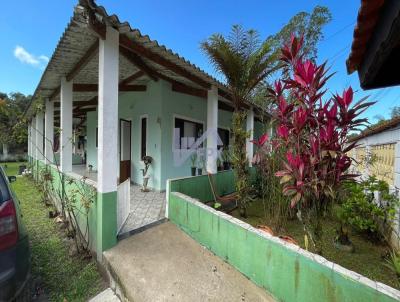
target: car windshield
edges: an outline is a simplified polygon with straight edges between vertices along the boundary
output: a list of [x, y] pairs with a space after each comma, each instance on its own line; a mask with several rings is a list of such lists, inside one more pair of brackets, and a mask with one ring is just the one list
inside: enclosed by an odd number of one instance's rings
[[2, 169], [0, 167], [0, 205], [4, 202], [10, 199], [11, 199], [9, 190], [7, 182], [5, 178], [5, 175]]

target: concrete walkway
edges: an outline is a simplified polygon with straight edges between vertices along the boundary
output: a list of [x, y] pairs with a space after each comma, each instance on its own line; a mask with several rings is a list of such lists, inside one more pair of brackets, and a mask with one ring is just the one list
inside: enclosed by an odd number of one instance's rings
[[147, 192], [141, 192], [141, 186], [135, 185], [131, 185], [130, 202], [130, 206], [131, 212], [128, 217], [125, 223], [120, 232], [120, 234], [125, 234], [142, 228], [143, 227], [156, 222], [165, 218], [165, 212], [166, 196], [165, 192], [157, 192], [153, 191]]
[[88, 301], [89, 302], [120, 302], [120, 299], [116, 296], [114, 292], [111, 288], [107, 288], [107, 289], [103, 291]]
[[189, 301], [194, 302], [199, 301], [275, 301], [265, 291], [254, 284], [232, 267], [203, 247], [170, 222], [165, 222], [119, 242], [117, 246], [104, 253], [104, 261], [113, 280], [112, 287], [117, 286], [117, 291], [130, 301], [140, 302], [173, 301]]

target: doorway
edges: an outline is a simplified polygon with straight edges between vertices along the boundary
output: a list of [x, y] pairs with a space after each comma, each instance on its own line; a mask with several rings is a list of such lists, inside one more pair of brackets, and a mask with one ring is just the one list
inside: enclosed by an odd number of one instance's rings
[[131, 121], [122, 119], [120, 119], [120, 156], [120, 176], [119, 174], [120, 183], [122, 183], [126, 180], [131, 177]]

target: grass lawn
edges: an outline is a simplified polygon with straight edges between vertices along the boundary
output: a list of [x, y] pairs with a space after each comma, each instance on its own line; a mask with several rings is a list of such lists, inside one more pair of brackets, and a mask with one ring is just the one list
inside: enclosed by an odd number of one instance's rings
[[22, 165], [27, 165], [27, 163], [25, 162], [8, 162], [6, 163], [0, 163], [0, 164], [4, 169], [4, 171], [8, 174], [6, 175], [13, 176], [17, 176], [19, 171], [19, 166]]
[[[18, 177], [17, 181], [13, 183], [13, 188], [20, 200], [23, 215], [23, 219], [29, 233], [32, 252], [32, 275], [35, 280], [39, 280], [44, 289], [45, 294], [52, 301], [85, 301], [99, 292], [104, 289], [105, 285], [98, 271], [94, 260], [85, 260], [78, 257], [70, 258], [68, 247], [64, 240], [65, 236], [53, 220], [48, 218], [48, 214], [49, 208], [44, 205], [41, 201], [41, 195], [31, 180], [26, 177]], [[13, 169], [10, 166], [9, 173]]]
[[[354, 232], [350, 235], [350, 239], [353, 243], [355, 247], [354, 254], [336, 249], [333, 245], [333, 241], [336, 235], [336, 231], [339, 226], [339, 222], [332, 217], [323, 220], [322, 225], [324, 232], [322, 240], [322, 256], [329, 260], [349, 269], [359, 273], [369, 278], [386, 284], [395, 288], [400, 289], [400, 285], [396, 274], [385, 265], [386, 261], [384, 257], [388, 251], [388, 247], [384, 244], [372, 242], [366, 239], [361, 235]], [[233, 216], [254, 226], [263, 224], [268, 226], [268, 222], [263, 215], [263, 206], [261, 201], [253, 201], [248, 208], [248, 218], [241, 218], [237, 210], [232, 213]], [[302, 226], [296, 218], [288, 221], [285, 227], [285, 231], [275, 235], [289, 235], [298, 242], [300, 246], [304, 248], [304, 234]]]

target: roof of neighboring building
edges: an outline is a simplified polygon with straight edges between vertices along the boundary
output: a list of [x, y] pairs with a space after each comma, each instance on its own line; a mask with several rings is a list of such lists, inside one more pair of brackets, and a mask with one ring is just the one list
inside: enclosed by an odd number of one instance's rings
[[377, 134], [396, 127], [400, 124], [400, 117], [396, 117], [391, 119], [372, 126], [363, 131], [358, 135], [357, 136], [350, 139], [350, 141], [356, 141], [369, 136]]
[[368, 44], [373, 33], [380, 16], [381, 10], [386, 0], [361, 0], [361, 6], [359, 10], [357, 19], [357, 23], [354, 30], [353, 36], [353, 40], [350, 54], [346, 62], [347, 68], [348, 73], [350, 74], [357, 70], [361, 63], [364, 57]]

